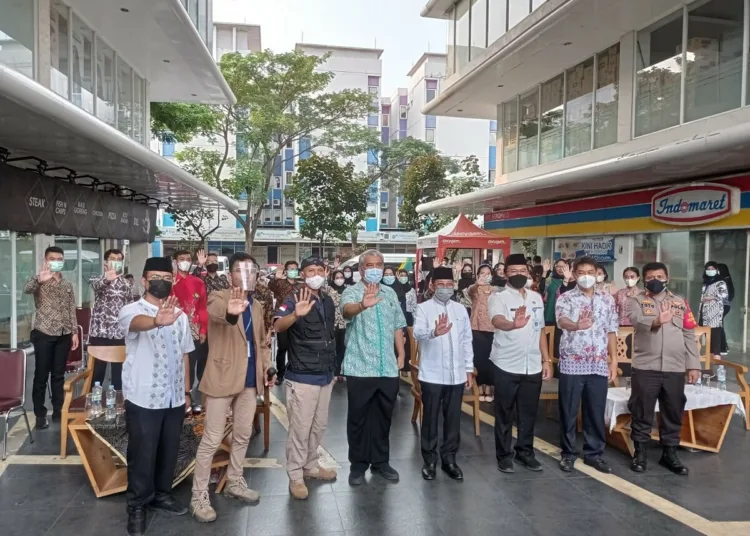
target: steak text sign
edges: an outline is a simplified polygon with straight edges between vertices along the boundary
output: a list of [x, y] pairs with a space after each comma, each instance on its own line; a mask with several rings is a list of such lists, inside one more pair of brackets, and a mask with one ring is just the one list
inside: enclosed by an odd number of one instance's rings
[[680, 186], [663, 191], [657, 194], [652, 198], [651, 211], [651, 217], [656, 221], [670, 225], [683, 226], [693, 226], [712, 222], [738, 213], [740, 209], [740, 193], [738, 188], [717, 184], [701, 184], [703, 185]]

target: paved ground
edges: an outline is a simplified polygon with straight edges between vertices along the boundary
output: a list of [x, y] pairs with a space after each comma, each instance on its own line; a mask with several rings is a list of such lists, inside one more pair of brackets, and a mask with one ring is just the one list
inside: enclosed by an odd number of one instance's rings
[[[148, 535], [268, 536], [341, 534], [353, 535], [493, 535], [514, 536], [599, 534], [653, 536], [750, 534], [750, 488], [748, 481], [750, 436], [735, 416], [721, 454], [680, 452], [691, 471], [690, 477], [676, 477], [657, 465], [658, 445], [653, 444], [650, 472], [639, 476], [628, 471], [628, 457], [609, 448], [605, 455], [614, 467], [614, 475], [602, 476], [585, 466], [569, 475], [560, 472], [554, 458], [558, 435], [556, 417], [546, 418], [542, 404], [538, 419], [538, 456], [545, 468], [541, 474], [520, 469], [510, 476], [496, 471], [492, 427], [483, 423], [481, 437], [475, 437], [470, 416], [464, 416], [462, 449], [458, 460], [466, 476], [465, 483], [455, 483], [440, 473], [433, 483], [421, 480], [418, 429], [410, 423], [412, 403], [408, 385], [404, 384], [397, 405], [391, 437], [392, 464], [401, 472], [401, 483], [392, 485], [368, 474], [368, 484], [355, 490], [347, 485], [348, 463], [345, 431], [346, 385], [336, 385], [325, 447], [340, 465], [340, 479], [332, 484], [311, 485], [310, 500], [300, 503], [289, 498], [285, 471], [272, 461], [283, 463], [285, 432], [282, 418], [272, 424], [270, 450], [264, 454], [261, 437], [253, 439], [247, 456], [266, 459], [270, 468], [248, 469], [245, 473], [252, 487], [263, 495], [259, 506], [250, 507], [218, 497], [213, 500], [220, 519], [210, 526], [200, 525], [188, 516], [169, 518], [157, 515], [150, 518]], [[83, 469], [72, 456], [64, 465], [55, 457], [59, 448], [59, 427], [37, 433], [34, 445], [24, 438], [20, 422], [14, 440], [22, 445], [6, 464], [0, 464], [0, 536], [77, 536], [126, 534], [123, 496], [95, 499]], [[190, 479], [176, 489], [179, 499], [189, 500]], [[491, 408], [485, 407], [484, 421], [491, 421]]]

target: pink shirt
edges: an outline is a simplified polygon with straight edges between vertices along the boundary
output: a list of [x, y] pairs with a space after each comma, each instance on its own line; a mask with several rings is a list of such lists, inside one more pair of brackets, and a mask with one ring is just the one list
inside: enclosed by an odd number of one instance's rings
[[616, 305], [616, 308], [620, 326], [632, 326], [629, 316], [628, 303], [629, 298], [636, 296], [643, 292], [642, 290], [636, 287], [631, 288], [624, 288], [617, 291], [614, 296]]

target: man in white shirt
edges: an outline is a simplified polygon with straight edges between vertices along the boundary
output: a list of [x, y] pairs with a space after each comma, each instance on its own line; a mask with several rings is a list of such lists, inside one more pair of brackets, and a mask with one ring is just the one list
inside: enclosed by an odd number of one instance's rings
[[450, 299], [454, 292], [453, 271], [447, 267], [438, 267], [434, 271], [430, 287], [434, 294], [433, 298], [417, 306], [415, 314], [414, 335], [421, 345], [421, 358], [419, 364], [419, 379], [422, 393], [423, 415], [421, 438], [421, 448], [424, 461], [422, 475], [425, 480], [434, 480], [436, 475], [439, 417], [442, 409], [443, 423], [443, 441], [440, 451], [443, 471], [453, 480], [463, 480], [463, 474], [456, 462], [456, 456], [460, 443], [461, 404], [464, 387], [471, 387], [473, 379], [473, 352], [470, 320], [465, 307]]
[[495, 369], [495, 435], [498, 470], [507, 473], [513, 473], [512, 427], [514, 415], [518, 415], [518, 433], [515, 448], [515, 461], [533, 471], [541, 471], [542, 467], [534, 455], [533, 445], [535, 420], [543, 381], [552, 377], [552, 368], [544, 328], [544, 305], [541, 295], [529, 289], [532, 281], [525, 258], [522, 254], [512, 254], [507, 257], [505, 264], [505, 273], [508, 283], [504, 292], [492, 294], [488, 302], [489, 315], [496, 330], [490, 357]]
[[127, 474], [128, 486], [126, 494], [128, 517], [127, 531], [130, 536], [140, 536], [146, 533], [146, 507], [173, 515], [184, 515], [188, 510], [176, 501], [171, 493], [186, 405], [190, 404], [188, 354], [195, 348], [187, 317], [176, 307], [177, 299], [171, 296], [173, 277], [171, 260], [163, 257], [153, 257], [146, 260], [142, 283], [147, 293], [138, 301], [122, 308], [118, 320], [125, 337], [126, 355], [122, 376], [128, 438], [127, 461]]

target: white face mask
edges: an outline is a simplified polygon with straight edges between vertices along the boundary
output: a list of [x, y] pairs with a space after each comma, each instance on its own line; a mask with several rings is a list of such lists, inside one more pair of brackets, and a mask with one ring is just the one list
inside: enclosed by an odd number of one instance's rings
[[345, 281], [345, 279], [341, 278], [336, 278], [334, 281], [336, 285], [340, 285], [338, 286], [344, 285]]
[[603, 283], [605, 279], [605, 276], [603, 275], [597, 275], [596, 278], [596, 282], [599, 283]]
[[178, 263], [178, 267], [179, 271], [184, 272], [188, 272], [192, 263], [189, 261], [181, 261]]
[[577, 278], [577, 282], [580, 287], [584, 289], [589, 289], [593, 287], [597, 281], [598, 278], [591, 275], [584, 275]]
[[638, 279], [625, 279], [625, 283], [627, 286], [627, 287], [631, 288], [637, 285], [638, 281]]
[[320, 289], [325, 281], [325, 277], [318, 275], [314, 275], [316, 276], [305, 278], [305, 282], [308, 287], [314, 290]]
[[711, 277], [713, 277], [717, 275], [717, 271], [712, 269], [709, 269], [705, 271], [706, 276]]

